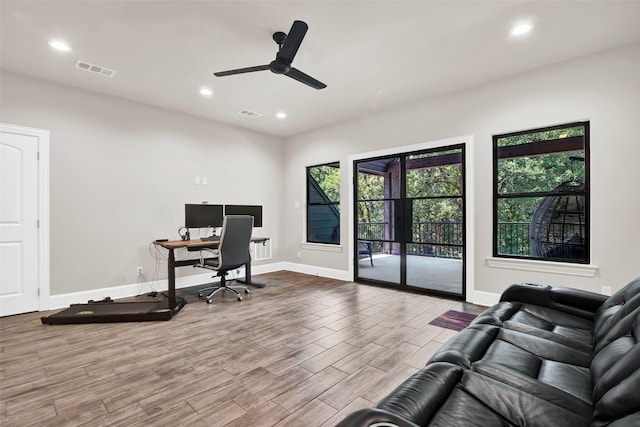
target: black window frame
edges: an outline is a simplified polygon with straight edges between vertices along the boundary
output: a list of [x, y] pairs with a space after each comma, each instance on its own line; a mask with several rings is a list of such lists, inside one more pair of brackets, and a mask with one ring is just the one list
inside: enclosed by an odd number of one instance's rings
[[[584, 264], [590, 264], [590, 246], [591, 242], [590, 233], [590, 147], [590, 121], [579, 121], [551, 126], [501, 134], [493, 136], [493, 225], [492, 248], [493, 257], [499, 258], [532, 260]], [[580, 258], [568, 258], [549, 256], [520, 255], [499, 253], [499, 242], [498, 229], [499, 219], [498, 210], [499, 200], [509, 198], [514, 199], [532, 197], [543, 197], [555, 195], [551, 190], [538, 192], [503, 194], [498, 194], [499, 178], [498, 168], [499, 156], [498, 141], [503, 138], [563, 129], [575, 128], [576, 127], [584, 127], [583, 145], [584, 155], [584, 189], [580, 192], [572, 192], [572, 194], [581, 194], [584, 198], [584, 256]], [[555, 153], [550, 151], [543, 154], [550, 154]], [[554, 151], [558, 154], [564, 150]]]
[[[326, 163], [309, 166], [306, 167], [306, 242], [308, 243], [334, 245], [341, 245], [341, 240], [340, 229], [342, 221], [340, 211], [340, 196], [338, 195], [338, 201], [320, 202], [312, 202], [310, 197], [311, 193], [310, 189], [311, 183], [311, 171], [313, 168], [326, 167], [333, 167], [341, 171], [340, 161], [335, 161]], [[313, 208], [318, 206], [334, 206], [338, 212], [338, 224], [335, 236], [330, 241], [329, 239], [323, 240], [315, 238], [312, 238], [312, 227], [310, 222], [313, 220], [314, 215], [312, 212]]]

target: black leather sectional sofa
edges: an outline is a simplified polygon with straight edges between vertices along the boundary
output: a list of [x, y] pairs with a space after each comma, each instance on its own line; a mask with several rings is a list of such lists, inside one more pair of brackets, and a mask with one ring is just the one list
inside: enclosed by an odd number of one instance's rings
[[469, 326], [444, 345], [432, 358], [423, 369], [408, 379], [374, 407], [352, 413], [340, 423], [338, 427], [495, 426], [613, 426], [640, 426], [640, 283], [638, 278], [610, 297], [566, 287], [525, 284], [513, 285], [504, 292], [500, 303], [486, 310]]

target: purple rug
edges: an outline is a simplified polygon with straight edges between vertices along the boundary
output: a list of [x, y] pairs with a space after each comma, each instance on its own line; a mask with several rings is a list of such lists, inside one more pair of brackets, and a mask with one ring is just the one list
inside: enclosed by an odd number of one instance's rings
[[431, 325], [433, 325], [458, 331], [462, 330], [470, 324], [477, 316], [476, 314], [461, 312], [453, 310], [450, 310], [430, 322]]

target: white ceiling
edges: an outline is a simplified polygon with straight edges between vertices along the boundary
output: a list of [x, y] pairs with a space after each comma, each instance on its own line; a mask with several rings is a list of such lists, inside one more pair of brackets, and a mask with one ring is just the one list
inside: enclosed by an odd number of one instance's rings
[[[0, 0], [1, 28], [1, 68], [18, 73], [107, 94], [279, 136], [288, 136], [439, 94], [457, 90], [640, 40], [640, 1], [337, 1], [192, 1]], [[212, 75], [216, 71], [266, 64], [273, 60], [278, 49], [271, 35], [276, 31], [288, 32], [294, 19], [304, 20], [310, 27], [292, 65], [329, 85], [325, 90], [315, 90], [292, 79], [266, 71], [219, 78]], [[111, 79], [74, 68], [78, 59], [116, 70], [116, 75]], [[527, 37], [516, 38], [508, 35], [511, 26], [523, 18], [533, 21], [535, 28]], [[67, 53], [52, 50], [47, 43], [50, 38], [64, 38], [74, 49]], [[260, 118], [248, 118], [237, 113], [244, 109], [263, 114]], [[210, 98], [201, 97], [198, 92], [203, 85], [215, 91]], [[274, 116], [280, 110], [289, 115], [284, 121]]]

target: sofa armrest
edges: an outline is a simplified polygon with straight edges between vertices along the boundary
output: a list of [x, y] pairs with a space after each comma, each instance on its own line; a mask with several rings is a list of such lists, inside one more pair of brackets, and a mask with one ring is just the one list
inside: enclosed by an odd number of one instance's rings
[[526, 283], [518, 283], [510, 286], [502, 295], [500, 301], [513, 301], [542, 306], [565, 312], [570, 314], [589, 319], [593, 319], [595, 313], [608, 297], [604, 295], [578, 289], [560, 286], [554, 286]]
[[414, 423], [382, 409], [372, 408], [365, 408], [352, 413], [335, 426], [338, 427], [420, 427]]
[[551, 290], [553, 300], [558, 303], [572, 306], [595, 313], [602, 304], [607, 300], [608, 296], [588, 291], [572, 288], [560, 286], [554, 286]]

